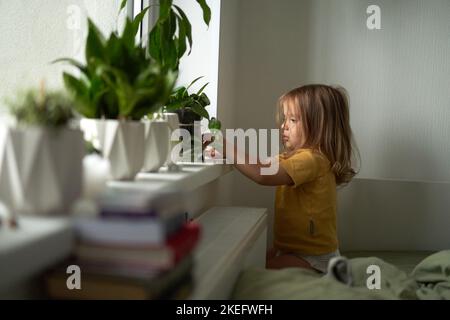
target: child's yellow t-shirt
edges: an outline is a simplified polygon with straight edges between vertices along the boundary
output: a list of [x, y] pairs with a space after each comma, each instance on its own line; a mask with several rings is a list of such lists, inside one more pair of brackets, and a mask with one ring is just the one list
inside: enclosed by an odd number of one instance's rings
[[323, 154], [309, 149], [300, 149], [288, 158], [282, 154], [278, 157], [281, 165], [293, 180], [294, 185], [288, 185], [278, 186], [276, 190], [274, 230], [274, 245], [278, 250], [308, 255], [320, 255], [330, 253], [338, 249], [336, 218], [336, 186], [335, 177], [331, 170], [329, 161]]

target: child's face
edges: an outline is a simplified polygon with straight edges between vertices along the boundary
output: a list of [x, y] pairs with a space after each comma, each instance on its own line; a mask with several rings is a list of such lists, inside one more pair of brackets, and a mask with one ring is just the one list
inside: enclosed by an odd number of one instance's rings
[[281, 126], [281, 130], [282, 140], [285, 148], [291, 151], [297, 149], [301, 147], [303, 143], [303, 137], [301, 133], [302, 131], [300, 117], [298, 112], [293, 112], [294, 110], [292, 106], [285, 105], [283, 108], [283, 116], [284, 114], [283, 121]]

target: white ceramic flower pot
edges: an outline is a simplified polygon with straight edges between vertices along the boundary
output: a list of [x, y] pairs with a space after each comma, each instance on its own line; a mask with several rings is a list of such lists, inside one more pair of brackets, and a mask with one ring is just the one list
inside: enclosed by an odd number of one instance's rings
[[172, 159], [172, 151], [176, 145], [180, 143], [180, 142], [181, 141], [177, 140], [172, 141], [172, 133], [176, 130], [180, 128], [180, 126], [178, 114], [174, 113], [164, 113], [163, 115], [164, 119], [168, 122], [170, 131], [168, 153], [166, 163], [167, 166], [173, 166], [179, 159], [174, 155], [175, 159]]
[[145, 142], [146, 146], [145, 157], [143, 171], [150, 172], [155, 172], [159, 170], [166, 162], [169, 149], [170, 135], [170, 130], [168, 122], [163, 120], [144, 120], [145, 128]]
[[139, 121], [124, 121], [114, 120], [92, 119], [82, 119], [81, 128], [85, 131], [85, 137], [93, 140], [94, 145], [100, 149], [104, 158], [109, 161], [110, 167], [110, 175], [113, 180], [130, 180], [134, 179], [136, 175], [142, 168], [144, 162], [145, 148], [145, 127], [143, 123]]
[[16, 213], [34, 215], [68, 214], [73, 203], [81, 195], [83, 179], [82, 161], [85, 153], [85, 149], [82, 131], [67, 128], [54, 129], [39, 127], [31, 127], [26, 129], [17, 129], [13, 128], [5, 129], [0, 135], [0, 202], [4, 203], [9, 210]]

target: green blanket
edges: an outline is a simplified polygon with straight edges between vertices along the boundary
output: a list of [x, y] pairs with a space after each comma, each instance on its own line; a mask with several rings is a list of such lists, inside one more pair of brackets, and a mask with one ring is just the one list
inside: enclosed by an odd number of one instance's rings
[[[234, 299], [346, 299], [450, 299], [450, 250], [437, 252], [426, 258], [416, 266], [411, 274], [407, 274], [394, 266], [377, 257], [357, 258], [347, 260], [352, 281], [349, 285], [328, 274], [323, 276], [311, 270], [296, 268], [289, 268], [281, 270], [251, 269], [242, 272], [236, 284], [232, 297]], [[379, 277], [376, 278], [378, 271], [374, 271], [374, 266], [379, 267]]]

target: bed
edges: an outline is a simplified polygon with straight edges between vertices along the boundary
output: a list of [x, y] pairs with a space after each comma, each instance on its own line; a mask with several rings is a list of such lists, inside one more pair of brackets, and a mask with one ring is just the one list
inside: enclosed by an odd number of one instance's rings
[[[232, 296], [233, 299], [386, 299], [450, 299], [450, 249], [436, 252], [424, 251], [361, 251], [343, 252], [347, 271], [352, 281], [343, 281], [344, 277], [340, 277], [330, 273], [322, 275], [310, 270], [297, 268], [289, 268], [282, 270], [270, 270], [259, 268], [248, 269], [242, 272], [236, 283]], [[375, 278], [378, 266], [379, 280]]]

